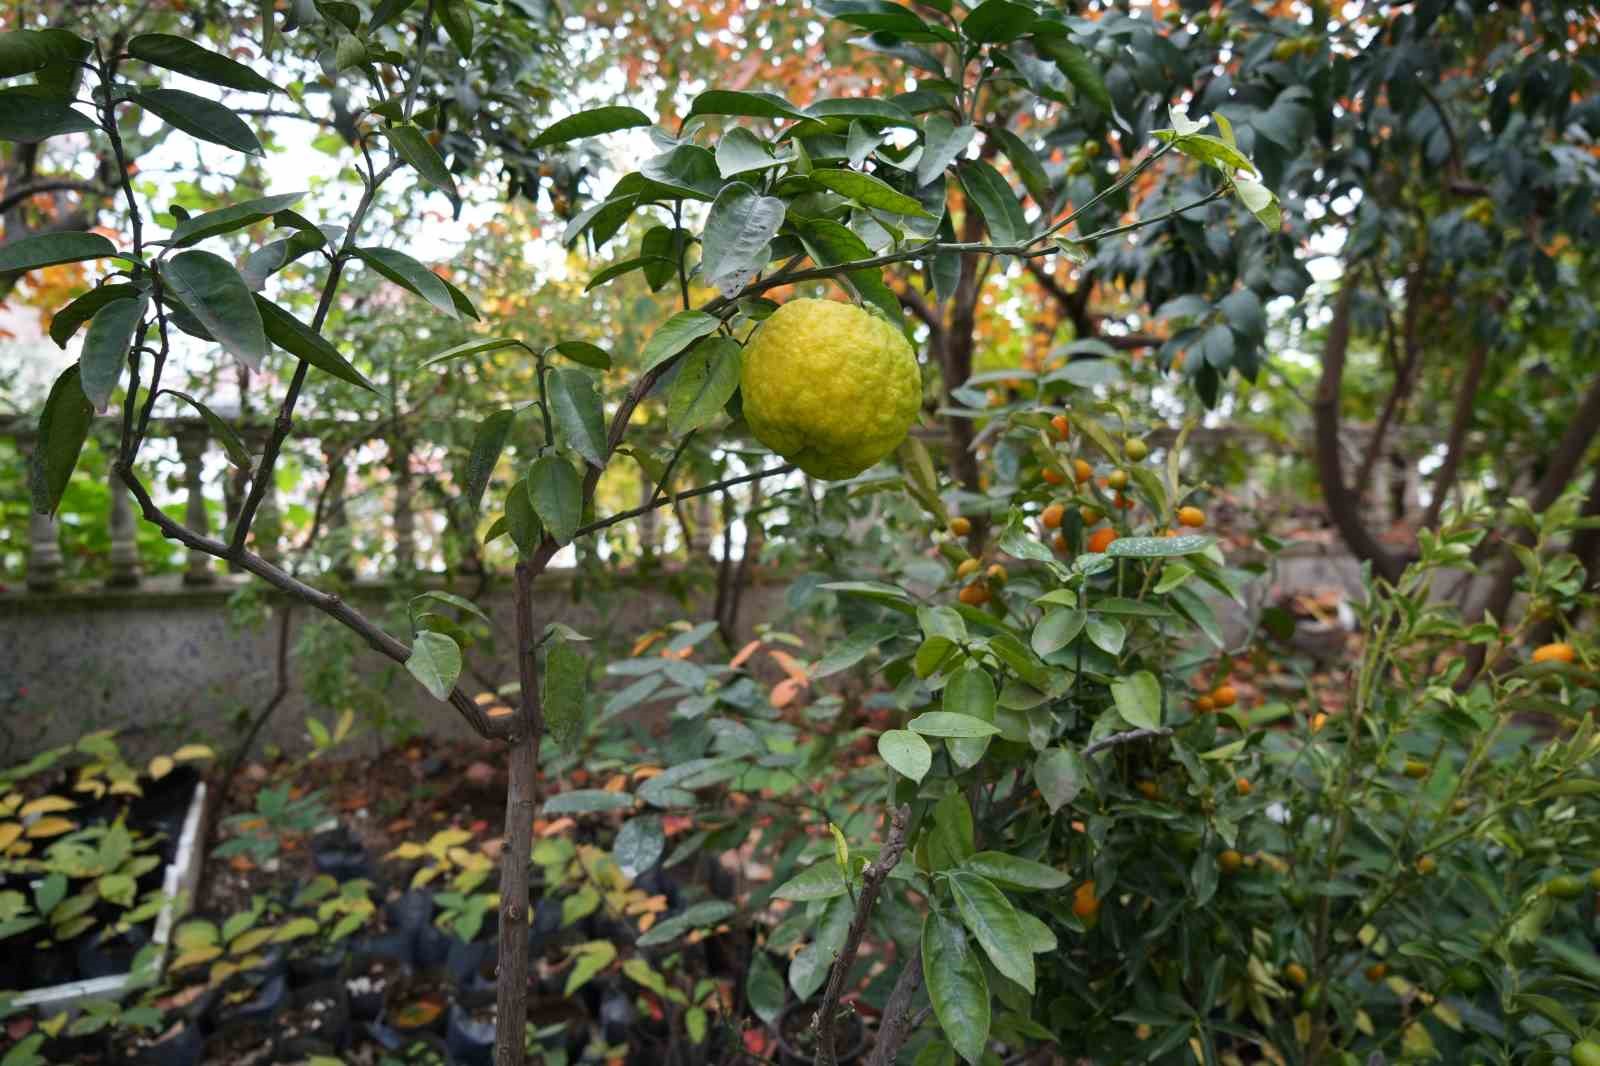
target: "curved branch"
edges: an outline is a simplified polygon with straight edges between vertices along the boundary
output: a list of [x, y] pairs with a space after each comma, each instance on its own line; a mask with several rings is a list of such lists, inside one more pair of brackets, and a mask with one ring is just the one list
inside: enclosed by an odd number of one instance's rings
[[1324, 350], [1321, 376], [1312, 406], [1315, 427], [1314, 448], [1317, 468], [1329, 517], [1354, 555], [1370, 563], [1382, 578], [1392, 584], [1397, 583], [1403, 571], [1403, 564], [1378, 542], [1361, 520], [1359, 499], [1345, 482], [1340, 441], [1340, 407], [1343, 377], [1350, 335], [1351, 300], [1355, 288], [1348, 276], [1335, 307]]
[[38, 182], [7, 192], [0, 200], [0, 214], [4, 214], [34, 196], [53, 192], [70, 191], [89, 193], [103, 196], [114, 195], [116, 190], [108, 188], [98, 183], [79, 180], [58, 179]]
[[1422, 521], [1422, 529], [1436, 529], [1446, 500], [1456, 482], [1464, 454], [1467, 435], [1472, 422], [1477, 394], [1487, 359], [1487, 345], [1479, 344], [1474, 348], [1458, 391], [1447, 441], [1445, 458], [1437, 473], [1428, 507]]

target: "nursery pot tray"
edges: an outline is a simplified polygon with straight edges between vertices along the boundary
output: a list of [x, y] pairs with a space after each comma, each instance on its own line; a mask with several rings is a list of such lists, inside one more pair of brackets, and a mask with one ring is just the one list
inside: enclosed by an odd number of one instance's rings
[[[165, 966], [165, 950], [179, 914], [178, 907], [181, 900], [192, 900], [198, 882], [202, 861], [200, 832], [208, 799], [207, 785], [203, 781], [197, 783], [187, 809], [173, 858], [164, 872], [162, 889], [166, 901], [156, 918], [151, 942], [161, 947], [163, 953], [157, 975]], [[12, 1002], [15, 1007], [60, 1007], [91, 998], [118, 998], [127, 990], [131, 974], [123, 973], [29, 990], [15, 997]]]

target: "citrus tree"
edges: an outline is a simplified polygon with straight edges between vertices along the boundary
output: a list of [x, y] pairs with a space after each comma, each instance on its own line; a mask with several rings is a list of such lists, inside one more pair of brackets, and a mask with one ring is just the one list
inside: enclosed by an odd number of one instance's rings
[[[349, 115], [361, 194], [352, 213], [332, 227], [297, 213], [298, 195], [279, 193], [162, 219], [132, 183], [128, 140], [145, 117], [228, 152], [260, 153], [257, 133], [231, 109], [200, 94], [159, 85], [172, 72], [229, 90], [271, 94], [278, 86], [249, 67], [186, 38], [158, 32], [90, 40], [64, 29], [17, 30], [0, 37], [0, 75], [32, 79], [7, 91], [30, 104], [0, 132], [15, 143], [86, 134], [113, 160], [124, 240], [75, 229], [11, 239], [0, 250], [0, 274], [101, 260], [112, 265], [94, 289], [56, 311], [51, 327], [65, 339], [86, 326], [78, 361], [58, 378], [43, 409], [30, 477], [35, 507], [48, 514], [58, 506], [96, 412], [121, 406], [115, 468], [147, 521], [182, 546], [225, 559], [346, 625], [451, 705], [483, 736], [506, 741], [510, 769], [502, 891], [499, 1062], [521, 1062], [525, 1003], [527, 884], [541, 737], [575, 735], [588, 667], [572, 633], [534, 630], [535, 583], [562, 546], [660, 505], [789, 471], [792, 464], [819, 478], [852, 477], [890, 454], [918, 415], [920, 379], [897, 297], [882, 280], [883, 267], [995, 258], [1005, 263], [1072, 253], [1237, 194], [1246, 208], [1275, 226], [1275, 202], [1223, 124], [1216, 137], [1175, 107], [1174, 119], [1112, 183], [1081, 205], [1031, 211], [982, 151], [973, 111], [979, 82], [1019, 49], [1033, 49], [1079, 81], [1086, 76], [1072, 21], [1002, 0], [929, 22], [898, 9], [840, 8], [858, 23], [887, 17], [890, 28], [948, 56], [949, 88], [904, 98], [831, 98], [799, 108], [772, 94], [713, 89], [699, 95], [677, 130], [650, 129], [658, 152], [572, 221], [568, 235], [605, 243], [637, 212], [656, 216], [635, 255], [605, 268], [597, 283], [639, 270], [655, 287], [676, 287], [682, 307], [643, 343], [638, 374], [607, 415], [595, 378], [611, 366], [604, 348], [563, 338], [481, 336], [438, 354], [421, 369], [496, 347], [524, 351], [535, 372], [527, 407], [488, 414], [476, 434], [464, 502], [474, 512], [513, 421], [529, 418], [542, 431], [538, 452], [486, 535], [507, 534], [516, 545], [518, 706], [473, 698], [459, 686], [461, 653], [438, 613], [478, 609], [443, 592], [415, 611], [407, 644], [335, 596], [293, 576], [252, 550], [251, 531], [312, 372], [370, 389], [371, 383], [323, 332], [347, 270], [363, 268], [401, 287], [446, 318], [479, 317], [470, 295], [400, 249], [368, 243], [367, 225], [388, 181], [402, 170], [455, 198], [457, 181], [428, 131], [448, 126], [449, 101], [419, 92], [440, 28], [462, 54], [473, 51], [471, 6], [451, 0], [422, 6], [332, 4], [300, 11], [283, 28], [315, 39], [327, 84], [359, 86], [362, 103]], [[591, 511], [600, 476], [625, 443], [637, 409], [660, 390], [682, 441], [732, 418], [787, 461], [605, 517]], [[158, 403], [195, 407], [250, 477], [234, 526], [219, 538], [189, 529], [158, 508], [139, 472], [140, 453]], [[212, 344], [254, 368], [279, 349], [294, 360], [270, 434], [256, 456], [200, 401], [169, 388], [163, 373], [180, 333]], [[284, 237], [257, 250], [282, 263], [313, 256], [324, 264], [309, 323], [248, 285], [239, 266], [202, 245], [271, 220]], [[1078, 226], [1086, 211], [1121, 193], [1166, 156], [1197, 158], [1214, 183], [1191, 201], [1088, 232]], [[526, 142], [531, 151], [652, 124], [644, 112], [618, 105], [568, 116]], [[975, 760], [994, 727], [954, 709], [939, 733]], [[1203, 540], [1132, 538], [1105, 561], [1195, 554]], [[800, 300], [780, 308], [767, 294], [832, 285], [848, 302]], [[905, 478], [932, 505], [938, 492], [925, 458], [913, 450]], [[942, 910], [932, 928], [936, 950], [961, 952], [966, 941]], [[1010, 145], [1018, 170], [1030, 165], [1027, 147]], [[412, 18], [418, 45], [395, 29]], [[941, 824], [960, 834], [950, 803]]]

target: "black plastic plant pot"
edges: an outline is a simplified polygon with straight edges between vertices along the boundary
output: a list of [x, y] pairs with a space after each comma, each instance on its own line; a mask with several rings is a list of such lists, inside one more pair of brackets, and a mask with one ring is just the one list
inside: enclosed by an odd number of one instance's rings
[[[816, 1058], [816, 1038], [810, 1027], [818, 1005], [814, 1003], [795, 1003], [786, 1008], [777, 1020], [778, 1062], [783, 1066], [812, 1066]], [[858, 1013], [842, 1007], [834, 1019], [837, 1063], [843, 1066], [858, 1061], [866, 1051], [868, 1033]]]
[[113, 1061], [124, 1066], [198, 1066], [204, 1053], [205, 1040], [198, 1022], [181, 1021], [160, 1033], [138, 1034], [123, 1038], [113, 1046]]
[[451, 946], [446, 963], [446, 970], [460, 997], [471, 1000], [486, 989], [492, 993], [496, 984], [497, 944], [486, 939], [467, 942], [457, 941]]
[[221, 987], [210, 1008], [210, 1023], [212, 1030], [220, 1034], [237, 1027], [259, 1025], [270, 1026], [289, 1002], [286, 977], [281, 974], [269, 976], [263, 980], [257, 973], [245, 973], [229, 978]]
[[376, 872], [370, 858], [360, 840], [343, 825], [313, 836], [309, 844], [313, 863], [320, 873], [328, 874], [340, 882], [358, 879], [375, 879]]
[[276, 1023], [276, 1055], [279, 1062], [299, 1062], [314, 1056], [335, 1056], [349, 1045], [351, 1030], [349, 1005], [346, 987], [342, 980], [332, 980], [299, 988], [292, 993], [289, 1005], [279, 1014]]
[[417, 930], [430, 925], [434, 911], [434, 903], [432, 894], [420, 889], [411, 889], [384, 906], [385, 914], [393, 928]]
[[496, 1027], [492, 1001], [473, 1010], [458, 1002], [451, 1005], [447, 1020], [445, 1040], [446, 1047], [454, 1062], [462, 1066], [493, 1066]]
[[384, 933], [377, 933], [353, 938], [349, 946], [349, 954], [353, 964], [372, 957], [396, 961], [409, 966], [416, 962], [416, 930], [412, 928], [396, 928]]
[[536, 958], [540, 956], [545, 948], [562, 930], [563, 907], [560, 901], [553, 898], [541, 898], [533, 907], [533, 919], [530, 924], [529, 937], [530, 956]]
[[77, 971], [81, 978], [90, 979], [110, 976], [129, 972], [138, 953], [149, 941], [147, 928], [135, 926], [123, 933], [104, 938], [99, 931], [93, 931], [80, 940], [76, 954]]
[[415, 965], [421, 970], [443, 970], [448, 962], [452, 946], [460, 942], [451, 934], [430, 923], [416, 930]]
[[419, 1034], [410, 1038], [402, 1045], [388, 1049], [392, 1057], [406, 1066], [451, 1066], [451, 1060], [444, 1039], [432, 1034]]
[[25, 964], [27, 978], [24, 988], [46, 988], [72, 981], [77, 977], [77, 944], [53, 944], [47, 947], [37, 946], [28, 954]]
[[319, 943], [307, 945], [301, 952], [289, 954], [288, 969], [291, 982], [296, 987], [308, 986], [336, 979], [343, 975], [351, 954], [348, 942], [330, 946]]

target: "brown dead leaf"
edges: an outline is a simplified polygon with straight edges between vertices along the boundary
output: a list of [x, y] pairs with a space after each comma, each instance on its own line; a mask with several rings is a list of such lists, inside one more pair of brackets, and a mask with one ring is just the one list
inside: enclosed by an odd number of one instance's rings
[[784, 651], [777, 649], [769, 649], [768, 654], [783, 670], [787, 676], [799, 686], [803, 687], [809, 685], [810, 679], [806, 670], [799, 661]]
[[758, 639], [748, 642], [730, 661], [728, 666], [732, 669], [738, 669], [762, 646], [762, 642]]
[[801, 685], [792, 678], [787, 678], [773, 687], [769, 699], [774, 708], [781, 709], [792, 703], [801, 690]]
[[576, 821], [571, 816], [563, 816], [545, 825], [541, 828], [536, 827], [536, 835], [542, 838], [552, 837], [576, 827]]

